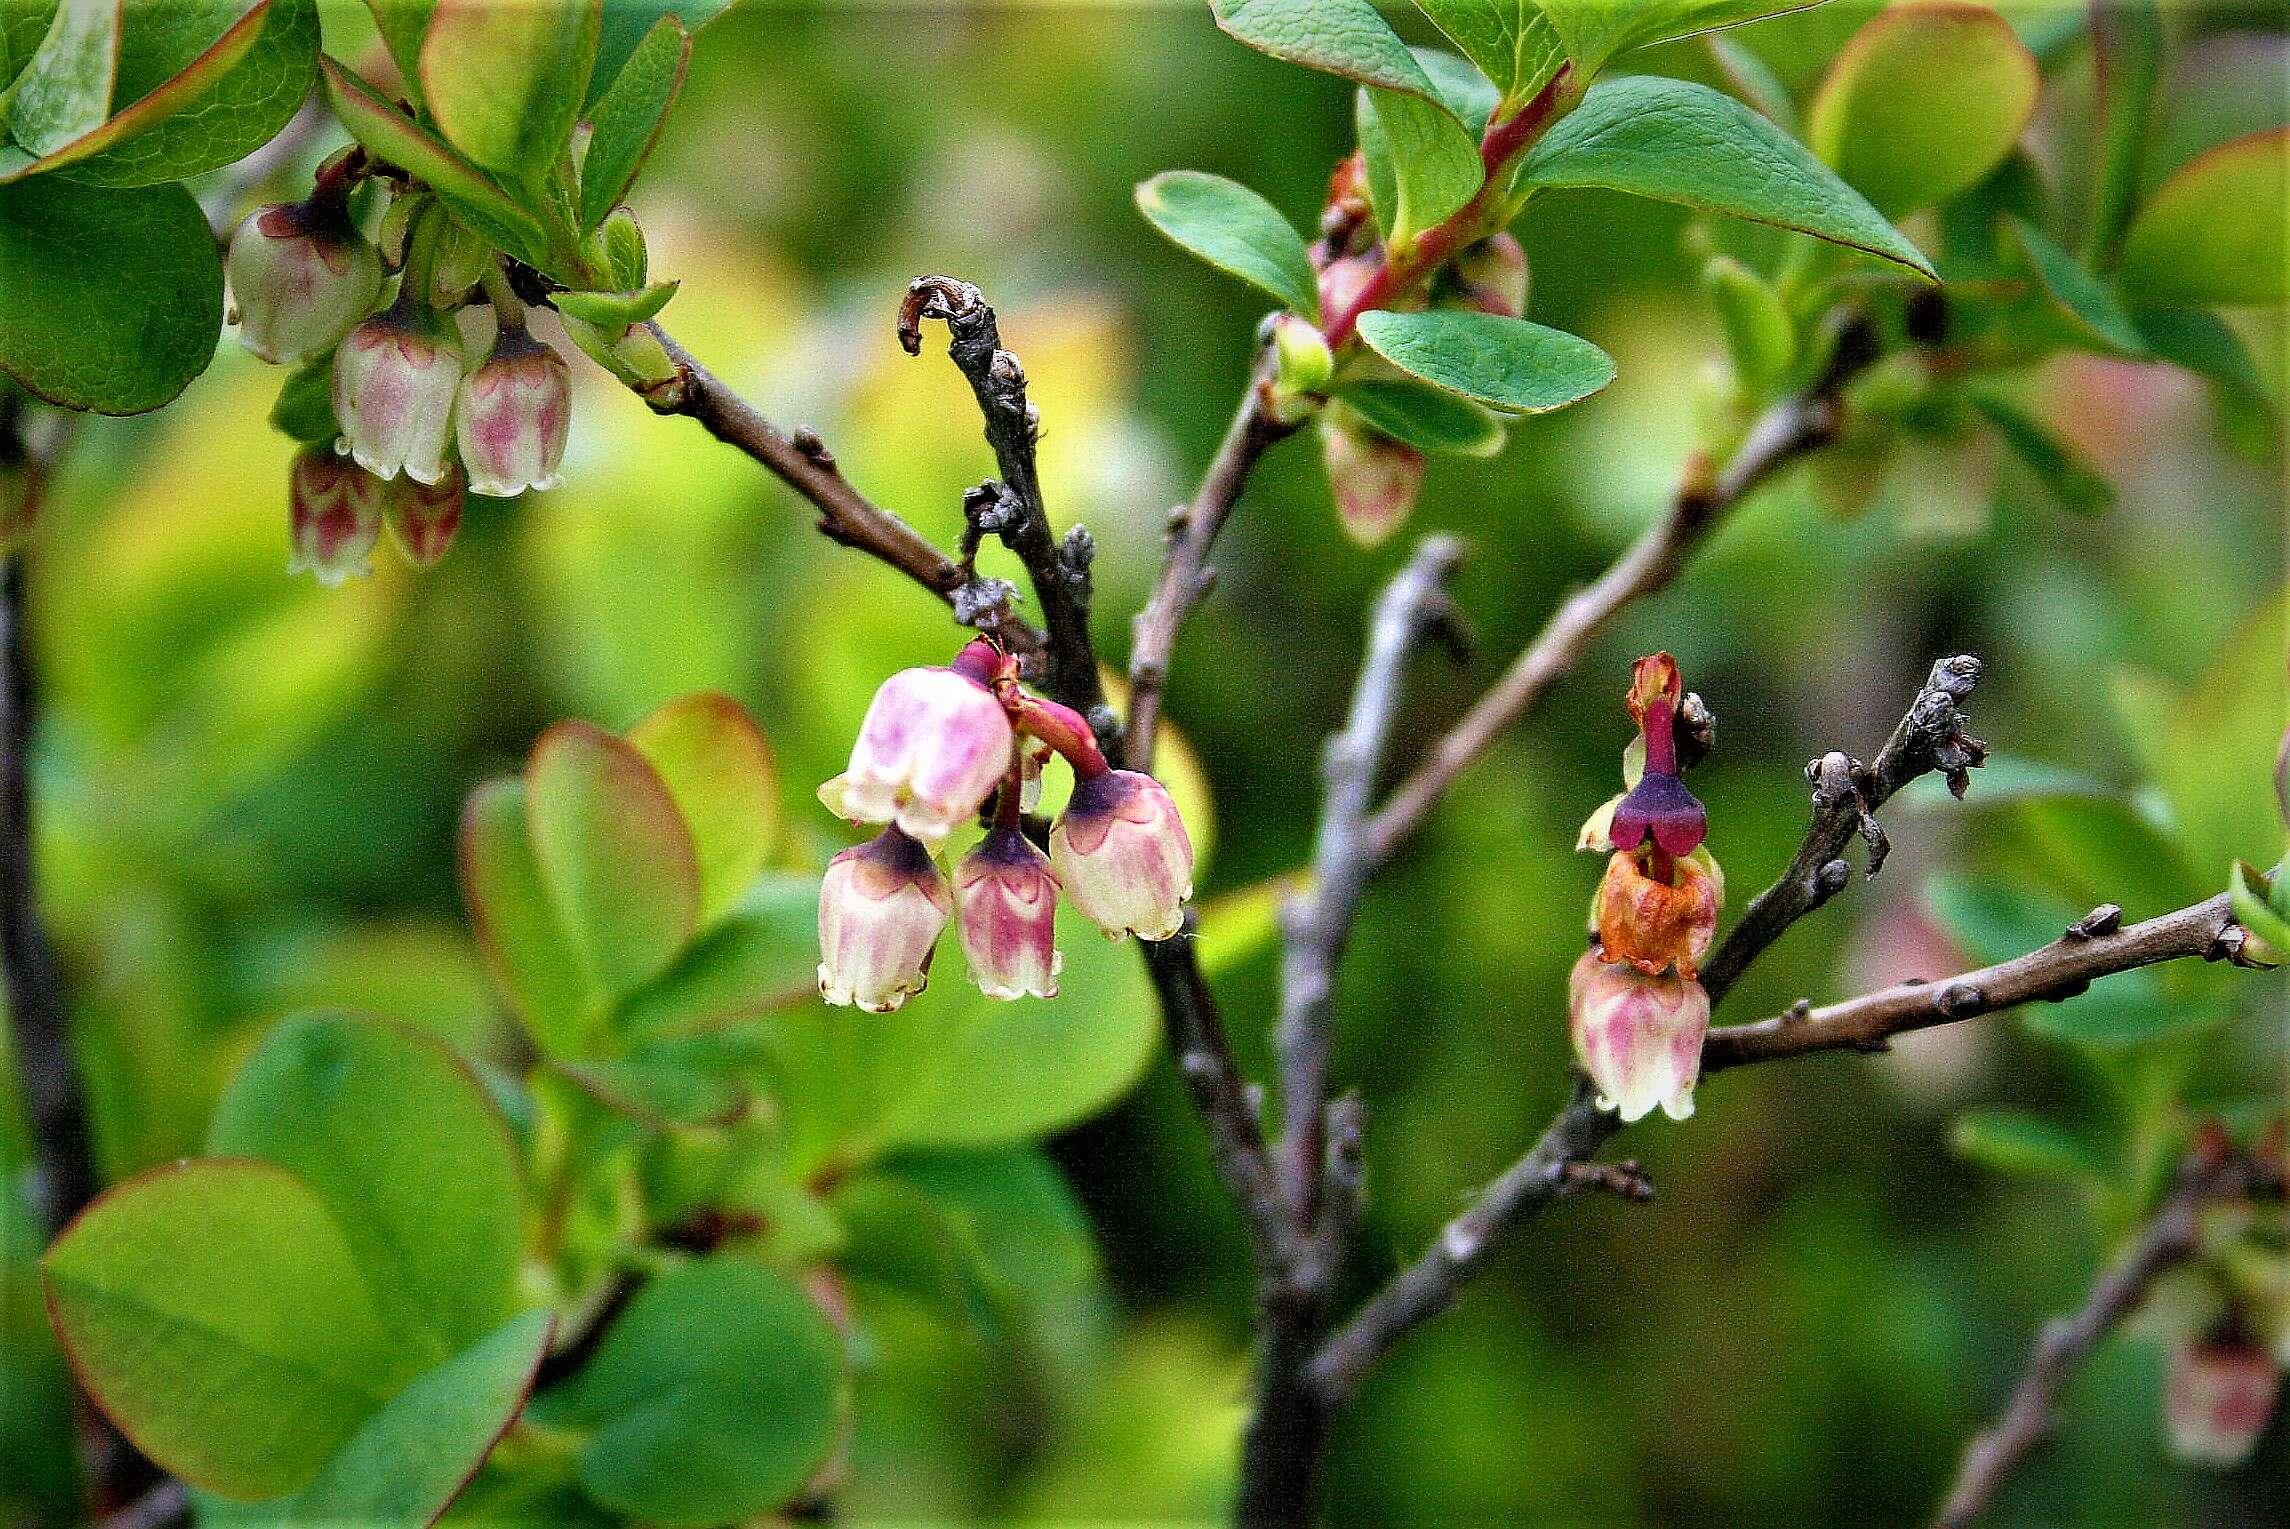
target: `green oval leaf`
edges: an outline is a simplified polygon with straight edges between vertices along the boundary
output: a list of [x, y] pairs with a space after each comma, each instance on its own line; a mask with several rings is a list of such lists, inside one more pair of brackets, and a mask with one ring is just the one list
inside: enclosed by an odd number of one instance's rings
[[51, 403], [109, 414], [134, 414], [158, 408], [178, 395], [210, 362], [222, 325], [222, 269], [214, 238], [195, 200], [180, 184], [134, 189], [102, 188], [44, 176], [0, 187], [0, 353], [0, 369]]
[[613, 1324], [594, 1358], [564, 1386], [539, 1397], [532, 1408], [537, 1421], [594, 1429], [577, 1462], [582, 1485], [598, 1503], [662, 1525], [712, 1525], [747, 1519], [781, 1505], [808, 1482], [834, 1446], [840, 1412], [843, 1360], [840, 1341], [815, 1306], [794, 1285], [759, 1265], [723, 1255], [684, 1265], [647, 1285]]
[[577, 1055], [585, 1048], [594, 1003], [569, 938], [546, 892], [528, 833], [524, 782], [508, 778], [483, 784], [468, 798], [459, 829], [459, 876], [471, 923], [496, 986], [543, 1055], [554, 1057]]
[[68, 1227], [42, 1261], [52, 1318], [82, 1380], [129, 1439], [163, 1467], [195, 1485], [245, 1500], [271, 1497], [302, 1487], [419, 1366], [396, 1344], [371, 1298], [339, 1226], [316, 1195], [291, 1174], [267, 1164], [205, 1161], [157, 1169], [110, 1190]]
[[2138, 213], [2126, 237], [2120, 277], [2126, 290], [2146, 303], [2200, 306], [2273, 305], [2290, 299], [2290, 236], [2284, 211], [2290, 204], [2290, 128], [2280, 128], [2235, 140], [2204, 153], [2172, 174]]
[[1402, 247], [1470, 202], [1484, 181], [1484, 169], [1476, 142], [1444, 103], [1401, 92], [1363, 87], [1356, 114], [1374, 209], [1390, 243]]
[[692, 945], [666, 973], [622, 1004], [617, 1023], [621, 1034], [635, 1038], [688, 1033], [760, 1014], [815, 995], [817, 958], [817, 877], [793, 873], [774, 873], [754, 880], [724, 918]]
[[100, 126], [108, 114], [118, 68], [122, 0], [63, 0], [22, 74], [6, 91], [6, 126], [13, 140], [34, 157], [48, 155]]
[[1436, 93], [1412, 55], [1370, 0], [1210, 0], [1217, 24], [1230, 36], [1270, 56], [1367, 84], [1432, 98]]
[[524, 777], [527, 826], [542, 885], [586, 977], [606, 998], [616, 1000], [658, 975], [687, 946], [697, 927], [700, 879], [693, 838], [658, 772], [628, 743], [584, 722], [566, 722], [550, 728], [536, 744]]
[[1361, 315], [1358, 332], [1367, 345], [1399, 368], [1434, 384], [1499, 409], [1524, 413], [1546, 412], [1567, 406], [1602, 389], [1614, 378], [1614, 363], [1601, 349], [1580, 337], [1519, 319], [1467, 310], [1432, 310], [1407, 314], [1380, 310]]
[[2151, 354], [2139, 329], [2112, 291], [2069, 253], [2025, 218], [2014, 216], [2007, 221], [2045, 291], [2088, 340], [2105, 349], [2140, 359]]
[[1944, 201], [1982, 181], [2012, 150], [2034, 110], [2041, 81], [2037, 62], [2006, 21], [1991, 8], [1958, 0], [1933, 0], [1884, 10], [1855, 33], [1833, 62], [1808, 111], [1808, 141], [1818, 154], [1879, 208], [1896, 217]]
[[2015, 456], [2062, 506], [2077, 514], [2091, 515], [2102, 513], [2116, 501], [2114, 489], [2104, 476], [2070, 443], [2044, 423], [2006, 399], [1988, 392], [1972, 392], [1967, 395], [1973, 406], [1986, 416]]
[[600, 22], [601, 0], [521, 0], [513, 5], [494, 0], [437, 0], [422, 41], [419, 71], [424, 104], [447, 139], [478, 164], [521, 186], [535, 186], [565, 152], [593, 64]]
[[1610, 58], [1631, 49], [1737, 25], [1764, 17], [1809, 8], [1822, 0], [1537, 0], [1570, 56], [1586, 74], [1598, 72]]
[[1211, 264], [1262, 289], [1294, 313], [1318, 320], [1317, 282], [1302, 238], [1270, 202], [1254, 191], [1228, 179], [1196, 171], [1168, 171], [1139, 184], [1134, 195], [1140, 211], [1163, 235]]
[[1565, 59], [1565, 53], [1542, 8], [1532, 0], [1418, 0], [1419, 8], [1484, 73], [1505, 103], [1516, 103], [1528, 98], [1551, 78]]
[[2099, 1179], [2102, 1167], [2089, 1147], [2062, 1127], [2021, 1111], [2005, 1108], [1973, 1108], [1960, 1113], [1950, 1128], [1950, 1147], [1960, 1158], [1998, 1171], [2086, 1184]]
[[2156, 0], [2111, 0], [2089, 7], [2093, 55], [2098, 166], [2092, 201], [2090, 250], [2102, 261], [2117, 245], [2130, 216], [2142, 154], [2147, 146], [2164, 50], [2163, 24]]
[[280, 1022], [247, 1061], [217, 1106], [208, 1144], [215, 1155], [258, 1159], [288, 1170], [311, 1187], [335, 1218], [392, 1325], [426, 1341], [432, 1361], [457, 1352], [496, 1327], [508, 1310], [522, 1237], [523, 1195], [512, 1141], [478, 1081], [443, 1045], [406, 1027], [352, 1014], [306, 1014]]
[[628, 731], [628, 742], [650, 763], [667, 789], [694, 843], [701, 886], [700, 919], [707, 924], [738, 900], [758, 875], [778, 831], [779, 775], [768, 741], [744, 708], [726, 696], [698, 693], [666, 704]]
[[514, 1317], [467, 1349], [418, 1376], [359, 1428], [306, 1487], [285, 1498], [244, 1507], [213, 1499], [200, 1504], [199, 1523], [236, 1529], [289, 1529], [421, 1529], [434, 1522], [468, 1482], [521, 1411], [556, 1326], [552, 1313], [538, 1310]]
[[690, 36], [675, 17], [664, 17], [647, 33], [591, 114], [592, 133], [582, 166], [580, 222], [583, 230], [597, 228], [623, 199], [651, 151], [685, 79], [691, 47]]
[[1603, 82], [1591, 88], [1581, 106], [1556, 123], [1527, 155], [1517, 183], [1523, 187], [1602, 187], [1784, 227], [1869, 252], [1933, 277], [1931, 263], [1860, 194], [1769, 120], [1708, 86], [1644, 75]]
[[617, 84], [626, 64], [664, 16], [675, 16], [688, 34], [697, 32], [728, 8], [733, 0], [610, 0], [604, 7], [594, 65], [587, 90], [587, 101], [592, 106]]
[[1422, 451], [1485, 457], [1499, 453], [1507, 436], [1501, 419], [1481, 406], [1440, 387], [1398, 379], [1373, 379], [1347, 384], [1334, 395], [1380, 432]]

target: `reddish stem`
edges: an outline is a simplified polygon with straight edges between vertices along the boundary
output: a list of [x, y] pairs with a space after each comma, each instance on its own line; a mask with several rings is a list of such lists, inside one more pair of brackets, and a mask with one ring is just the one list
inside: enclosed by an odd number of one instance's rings
[[1520, 110], [1508, 118], [1489, 124], [1480, 147], [1484, 178], [1481, 187], [1468, 204], [1416, 238], [1396, 264], [1388, 250], [1383, 263], [1367, 278], [1349, 305], [1324, 329], [1330, 347], [1340, 347], [1354, 335], [1360, 315], [1386, 304], [1420, 275], [1436, 268], [1466, 244], [1491, 231], [1485, 226], [1490, 203], [1498, 198], [1502, 170], [1535, 140], [1556, 115], [1559, 100], [1573, 68], [1567, 63]]
[[1003, 678], [1010, 668], [1009, 657], [988, 638], [980, 637], [969, 641], [950, 663], [952, 671], [988, 690], [996, 690], [998, 681]]
[[1647, 772], [1675, 776], [1678, 772], [1675, 738], [1675, 704], [1665, 696], [1647, 702], [1644, 708], [1641, 730], [1645, 746], [1645, 768]]
[[1056, 702], [1019, 693], [1011, 707], [1012, 720], [1021, 731], [1042, 740], [1068, 761], [1078, 780], [1095, 779], [1111, 770], [1088, 723], [1077, 711]]
[[1014, 748], [1012, 764], [998, 791], [995, 810], [994, 825], [997, 829], [1018, 830], [1022, 825], [1025, 770], [1022, 750]]

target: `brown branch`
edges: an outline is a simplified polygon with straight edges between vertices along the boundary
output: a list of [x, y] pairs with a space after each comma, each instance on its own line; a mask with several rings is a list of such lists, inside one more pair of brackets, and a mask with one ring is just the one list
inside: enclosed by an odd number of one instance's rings
[[2282, 1187], [2278, 1171], [2270, 1172], [2246, 1155], [2224, 1153], [2222, 1142], [2201, 1144], [2182, 1167], [2177, 1184], [2119, 1257], [2098, 1279], [2079, 1311], [2046, 1324], [2030, 1356], [2026, 1370], [2001, 1418], [1968, 1445], [1957, 1477], [1935, 1522], [1939, 1529], [1966, 1529], [1986, 1513], [2002, 1481], [2035, 1447], [2049, 1427], [2062, 1389], [2098, 1343], [2138, 1306], [2157, 1278], [2192, 1255], [2199, 1246], [2200, 1218], [2207, 1205], [2265, 1191], [2279, 1197]]
[[1153, 593], [1134, 619], [1131, 656], [1128, 671], [1130, 698], [1126, 730], [1126, 762], [1132, 769], [1151, 770], [1163, 692], [1177, 639], [1186, 618], [1214, 581], [1207, 558], [1246, 481], [1264, 452], [1298, 427], [1273, 420], [1264, 403], [1270, 357], [1261, 356], [1236, 413], [1192, 500], [1172, 513], [1164, 562]]
[[1861, 320], [1843, 318], [1830, 365], [1808, 390], [1777, 403], [1758, 419], [1723, 472], [1713, 474], [1701, 458], [1689, 467], [1664, 516], [1640, 536], [1595, 582], [1567, 599], [1493, 687], [1447, 732], [1368, 823], [1365, 832], [1370, 851], [1379, 860], [1387, 858], [1420, 828], [1454, 781], [1506, 731], [1526, 715], [1551, 685], [1574, 667], [1592, 638], [1625, 606], [1668, 585], [1722, 516], [1783, 468], [1835, 438], [1840, 419], [1839, 395], [1847, 382], [1874, 359], [1874, 344]]
[[[972, 573], [896, 515], [877, 506], [842, 477], [831, 451], [809, 430], [785, 434], [655, 325], [653, 331], [677, 368], [677, 376], [666, 385], [643, 395], [656, 412], [689, 416], [718, 439], [748, 455], [813, 505], [819, 514], [818, 529], [830, 539], [870, 555], [913, 579], [959, 611], [975, 579]], [[985, 628], [1015, 653], [1032, 654], [1042, 651], [1044, 635], [1009, 611], [1006, 601], [988, 601], [978, 613]]]

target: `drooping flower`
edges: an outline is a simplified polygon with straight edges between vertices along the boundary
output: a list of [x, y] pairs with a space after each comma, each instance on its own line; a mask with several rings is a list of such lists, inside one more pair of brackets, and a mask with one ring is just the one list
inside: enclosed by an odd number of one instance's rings
[[1065, 889], [1076, 905], [1112, 939], [1132, 932], [1148, 940], [1168, 939], [1182, 929], [1184, 904], [1193, 892], [1193, 847], [1176, 805], [1159, 781], [1141, 772], [1109, 769], [1077, 780], [1066, 809], [1051, 829], [1050, 854]]
[[288, 574], [311, 573], [324, 587], [338, 587], [350, 574], [371, 574], [370, 555], [380, 533], [382, 518], [381, 499], [388, 485], [324, 445], [310, 445], [298, 452], [291, 469], [289, 491], [291, 553]]
[[1722, 899], [1722, 879], [1705, 854], [1671, 860], [1669, 880], [1650, 874], [1644, 851], [1617, 850], [1610, 858], [1598, 892], [1595, 909], [1596, 929], [1609, 961], [1627, 962], [1651, 977], [1674, 965], [1680, 976], [1692, 979], [1711, 944]]
[[375, 307], [384, 278], [379, 255], [349, 219], [345, 197], [323, 185], [309, 200], [260, 207], [240, 224], [229, 245], [226, 269], [243, 345], [263, 361], [291, 365], [326, 352]]
[[990, 998], [1056, 997], [1062, 957], [1055, 944], [1055, 912], [1060, 883], [1048, 857], [1015, 827], [997, 826], [958, 865], [953, 876], [957, 934], [973, 980]]
[[357, 326], [343, 339], [334, 364], [335, 412], [352, 455], [364, 467], [386, 480], [404, 473], [430, 486], [445, 478], [452, 412], [463, 357], [459, 337], [451, 323], [430, 307], [402, 296], [390, 308]]
[[944, 877], [927, 847], [892, 826], [868, 843], [842, 851], [830, 863], [822, 881], [818, 916], [821, 959], [817, 973], [822, 998], [831, 1005], [853, 1005], [871, 1012], [892, 1012], [925, 986], [935, 944], [953, 908]]
[[556, 487], [568, 436], [571, 407], [571, 370], [557, 352], [518, 324], [504, 321], [490, 356], [460, 381], [455, 414], [455, 435], [472, 490], [501, 497]]
[[2184, 1342], [2172, 1353], [2164, 1396], [2165, 1425], [2171, 1454], [2188, 1464], [2230, 1469], [2248, 1459], [2272, 1415], [2280, 1383], [2280, 1368], [2273, 1357], [2246, 1333], [2235, 1329]]
[[1322, 412], [1320, 427], [1323, 461], [1342, 527], [1358, 544], [1372, 547], [1384, 541], [1406, 520], [1417, 500], [1426, 471], [1424, 453], [1373, 428], [1346, 406], [1332, 405]]
[[955, 825], [971, 817], [1009, 769], [1016, 737], [1002, 703], [988, 686], [964, 671], [986, 662], [958, 660], [956, 668], [912, 668], [892, 675], [878, 690], [861, 725], [845, 772], [821, 786], [819, 796], [831, 810], [855, 823], [895, 822], [903, 831], [930, 846], [941, 842]]
[[1632, 965], [1607, 962], [1595, 945], [1578, 960], [1569, 980], [1570, 1031], [1577, 1060], [1599, 1090], [1598, 1107], [1616, 1111], [1625, 1123], [1639, 1120], [1658, 1105], [1673, 1120], [1684, 1120], [1693, 1114], [1693, 1093], [1710, 1013], [1709, 997], [1697, 981], [1675, 974], [1649, 976]]
[[435, 485], [424, 485], [407, 474], [381, 487], [384, 520], [397, 544], [411, 562], [420, 567], [434, 564], [445, 554], [455, 535], [463, 515], [466, 479], [458, 464], [449, 464], [445, 478]]

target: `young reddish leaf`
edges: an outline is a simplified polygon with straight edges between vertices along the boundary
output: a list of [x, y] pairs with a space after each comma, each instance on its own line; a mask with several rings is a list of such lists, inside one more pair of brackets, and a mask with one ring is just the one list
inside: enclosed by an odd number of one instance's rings
[[687, 946], [697, 927], [701, 884], [693, 838], [660, 775], [632, 745], [584, 722], [566, 722], [550, 728], [536, 745], [525, 772], [526, 819], [539, 876], [582, 969], [605, 998], [616, 1001], [658, 975]]
[[536, 187], [566, 150], [594, 60], [602, 0], [523, 0], [513, 5], [494, 0], [437, 0], [422, 42], [419, 70], [424, 103], [447, 139], [478, 163], [520, 188]]
[[700, 921], [710, 923], [740, 898], [760, 871], [778, 831], [779, 776], [768, 741], [746, 711], [726, 696], [701, 693], [669, 703], [629, 730], [628, 741], [652, 764], [674, 801], [694, 844], [700, 879]]
[[580, 224], [584, 230], [598, 227], [624, 197], [649, 155], [684, 81], [692, 40], [677, 18], [664, 16], [643, 39], [589, 115], [592, 131], [582, 168]]
[[1367, 345], [1394, 365], [1430, 383], [1507, 412], [1541, 413], [1567, 406], [1602, 389], [1614, 378], [1614, 363], [1601, 349], [1580, 337], [1523, 320], [1469, 310], [1431, 310], [1406, 314], [1380, 310], [1361, 315], [1360, 334]]
[[2275, 305], [2290, 299], [2290, 173], [2290, 127], [2241, 137], [2204, 153], [2174, 172], [2139, 211], [2126, 237], [2120, 275], [2125, 288], [2141, 301], [2164, 305], [2216, 306]]
[[523, 1197], [513, 1142], [479, 1082], [442, 1044], [405, 1026], [352, 1014], [305, 1014], [280, 1022], [245, 1063], [217, 1107], [208, 1142], [214, 1155], [260, 1159], [290, 1171], [312, 1188], [333, 1215], [391, 1324], [420, 1341], [433, 1361], [457, 1352], [493, 1329], [508, 1312], [522, 1235]]
[[528, 832], [524, 782], [508, 778], [483, 784], [468, 798], [459, 829], [459, 870], [464, 899], [494, 982], [544, 1056], [580, 1055], [598, 1006], [565, 930], [545, 891]]
[[1517, 181], [1524, 188], [1603, 187], [1789, 228], [1874, 254], [1933, 277], [1931, 263], [1858, 192], [1768, 119], [1705, 85], [1645, 75], [1602, 82], [1591, 89], [1580, 107], [1557, 122], [1528, 154]]
[[1303, 239], [1272, 204], [1251, 189], [1224, 178], [1196, 171], [1169, 171], [1140, 183], [1134, 196], [1146, 219], [1174, 242], [1213, 265], [1258, 287], [1300, 316], [1318, 319], [1317, 283]]
[[317, 1195], [295, 1177], [267, 1163], [200, 1161], [156, 1169], [110, 1190], [68, 1227], [42, 1260], [51, 1316], [79, 1377], [123, 1432], [166, 1471], [226, 1496], [255, 1500], [298, 1489], [421, 1365], [388, 1330], [340, 1228]]
[[1874, 205], [1895, 218], [1947, 200], [1981, 181], [2009, 155], [2034, 110], [2041, 81], [2037, 62], [2004, 19], [1988, 6], [1956, 0], [1933, 0], [1883, 10], [1858, 31], [1833, 61], [1808, 111], [1809, 144]]

